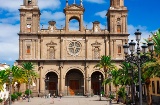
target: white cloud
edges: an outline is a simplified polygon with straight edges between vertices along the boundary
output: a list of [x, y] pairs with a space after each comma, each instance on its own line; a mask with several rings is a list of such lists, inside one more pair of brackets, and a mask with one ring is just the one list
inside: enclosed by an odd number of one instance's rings
[[50, 11], [42, 11], [41, 15], [42, 13], [41, 18], [42, 22], [47, 22], [51, 20], [57, 21], [58, 20], [62, 20], [66, 17], [65, 16], [63, 12], [57, 12], [53, 13]]
[[[135, 38], [135, 34], [134, 34], [137, 30], [138, 28], [139, 30], [142, 34], [141, 35], [141, 39], [140, 43], [141, 43], [145, 42], [144, 38], [145, 39], [149, 38], [149, 35], [151, 35], [151, 32], [147, 30], [147, 27], [145, 26], [138, 25], [140, 26], [138, 26], [128, 25], [128, 33], [130, 34], [129, 38], [129, 42], [132, 40], [136, 41]], [[154, 30], [153, 31], [154, 33]]]
[[10, 61], [16, 61], [14, 60], [18, 59], [18, 50], [19, 52], [18, 46], [19, 48], [18, 41], [18, 36], [17, 34], [19, 29], [19, 25], [4, 24], [0, 24], [0, 29], [2, 29], [4, 30], [1, 30], [0, 37], [0, 50], [1, 48], [0, 52], [0, 56], [1, 60]]
[[100, 16], [102, 18], [106, 18], [106, 15], [107, 11], [106, 10], [99, 12], [95, 13], [96, 16]]
[[85, 0], [85, 1], [94, 3], [101, 4], [106, 3], [106, 1], [104, 0]]
[[[23, 0], [0, 0], [0, 8], [8, 11], [17, 11], [20, 7], [20, 5], [23, 5]], [[38, 5], [40, 9], [50, 9], [54, 10], [55, 9], [60, 8], [61, 3], [60, 0], [38, 0]]]

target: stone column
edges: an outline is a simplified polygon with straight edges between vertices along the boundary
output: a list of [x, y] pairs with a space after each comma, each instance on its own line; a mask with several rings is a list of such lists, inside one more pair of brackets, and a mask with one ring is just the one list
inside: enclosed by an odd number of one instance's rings
[[63, 62], [60, 62], [60, 67], [59, 65], [60, 71], [60, 78], [59, 91], [62, 92], [63, 92], [63, 83], [62, 85], [63, 81], [63, 71], [62, 73], [63, 67]]
[[116, 54], [117, 51], [116, 42], [116, 40], [113, 40], [113, 57], [115, 60], [116, 57], [117, 52]]
[[65, 29], [67, 33], [69, 29], [69, 20], [67, 14], [66, 16]]
[[22, 41], [24, 40], [20, 39], [19, 40], [19, 58], [21, 61], [22, 57], [22, 47], [23, 49], [22, 45]]
[[25, 40], [22, 40], [22, 59], [26, 58], [25, 57], [26, 50], [25, 45]]
[[43, 57], [43, 39], [41, 39], [40, 42], [40, 59], [44, 58]]
[[34, 41], [36, 40], [32, 40], [32, 53], [31, 58], [34, 59], [35, 57], [35, 53], [34, 48], [35, 47], [34, 43], [35, 45]]
[[61, 37], [60, 42], [60, 58], [62, 61], [63, 57], [63, 39]]
[[81, 19], [80, 24], [80, 30], [82, 33], [83, 29], [83, 16], [82, 13], [80, 19], [81, 17], [80, 21]]

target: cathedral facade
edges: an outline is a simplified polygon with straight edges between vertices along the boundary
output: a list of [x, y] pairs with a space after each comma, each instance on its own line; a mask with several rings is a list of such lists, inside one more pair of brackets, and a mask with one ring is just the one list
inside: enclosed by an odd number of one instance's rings
[[[123, 46], [127, 40], [128, 42], [127, 15], [128, 11], [124, 4], [124, 0], [110, 0], [110, 6], [106, 14], [107, 18], [107, 29], [101, 29], [99, 21], [94, 21], [92, 29], [88, 29], [84, 26], [83, 21], [83, 15], [85, 11], [85, 8], [82, 3], [82, 0], [80, 0], [80, 4], [73, 3], [72, 5], [68, 4], [68, 0], [66, 0], [66, 6], [63, 11], [65, 15], [65, 26], [59, 29], [56, 26], [56, 21], [48, 21], [49, 25], [47, 29], [41, 28], [40, 30], [40, 10], [37, 4], [37, 0], [24, 0], [19, 10], [20, 12], [20, 32], [18, 33], [19, 37], [19, 58], [17, 61], [20, 66], [22, 62], [34, 62], [34, 70], [39, 74], [39, 78], [35, 82], [35, 86], [31, 87], [34, 95], [46, 93], [46, 89], [50, 94], [57, 94], [61, 93], [64, 95], [83, 95], [88, 92], [94, 94], [99, 94], [100, 90], [100, 82], [102, 82], [105, 77], [103, 69], [93, 68], [99, 61], [102, 55], [111, 56], [113, 60], [117, 65], [124, 60]], [[69, 23], [72, 19], [76, 19], [79, 23], [79, 30], [69, 30]], [[21, 91], [25, 91], [26, 87], [25, 85], [21, 87]], [[102, 91], [107, 91], [105, 87], [101, 87]], [[98, 79], [101, 74], [101, 81]]]

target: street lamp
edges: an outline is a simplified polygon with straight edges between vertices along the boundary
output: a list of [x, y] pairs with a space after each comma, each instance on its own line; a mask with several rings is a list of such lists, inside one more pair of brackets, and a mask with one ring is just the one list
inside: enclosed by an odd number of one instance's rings
[[99, 91], [100, 98], [99, 101], [101, 101], [101, 75], [99, 75], [99, 89], [100, 93]]
[[91, 77], [88, 77], [88, 93], [87, 97], [89, 97], [90, 93], [89, 84], [90, 79], [91, 81]]
[[129, 103], [129, 90], [130, 86], [128, 84], [126, 87], [126, 91], [127, 95], [126, 93], [127, 97], [126, 100], [127, 98], [126, 105], [129, 105], [128, 101]]
[[12, 72], [10, 72], [10, 74], [8, 78], [9, 80], [9, 86], [10, 84], [9, 91], [9, 105], [13, 104], [12, 103], [11, 99], [12, 87], [12, 78], [13, 80]]
[[[125, 59], [127, 63], [128, 62], [132, 64], [134, 64], [138, 67], [138, 71], [139, 85], [139, 105], [142, 105], [142, 90], [141, 75], [141, 65], [148, 60], [149, 60], [147, 56], [145, 54], [147, 51], [147, 46], [148, 48], [151, 53], [151, 59], [153, 55], [152, 54], [152, 53], [154, 49], [153, 42], [148, 43], [148, 46], [144, 43], [143, 42], [142, 49], [143, 56], [140, 56], [141, 51], [140, 48], [139, 44], [141, 37], [141, 33], [138, 28], [137, 31], [135, 33], [137, 44], [137, 55], [134, 55], [135, 47], [136, 44], [132, 39], [128, 46], [127, 42], [124, 46], [123, 45], [125, 55]], [[134, 97], [134, 92], [132, 91], [132, 102], [133, 102], [132, 104], [134, 104]], [[131, 54], [128, 54], [128, 49], [130, 50]], [[132, 85], [132, 89], [133, 91], [134, 87]], [[133, 77], [133, 72], [132, 74], [132, 79]]]
[[45, 84], [45, 99], [47, 95], [46, 94], [47, 87], [47, 83], [49, 80], [49, 76], [48, 78], [44, 78]]

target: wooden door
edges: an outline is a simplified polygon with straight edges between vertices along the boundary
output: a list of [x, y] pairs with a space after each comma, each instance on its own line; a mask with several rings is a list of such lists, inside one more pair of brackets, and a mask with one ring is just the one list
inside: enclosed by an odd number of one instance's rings
[[51, 90], [57, 90], [57, 83], [55, 82], [49, 82], [49, 86], [48, 89]]
[[79, 89], [79, 80], [70, 80], [69, 85], [69, 86], [70, 95], [75, 95], [76, 91], [80, 90]]
[[95, 95], [99, 95], [99, 90], [100, 86], [99, 88], [99, 82], [93, 82], [92, 85], [93, 92]]

